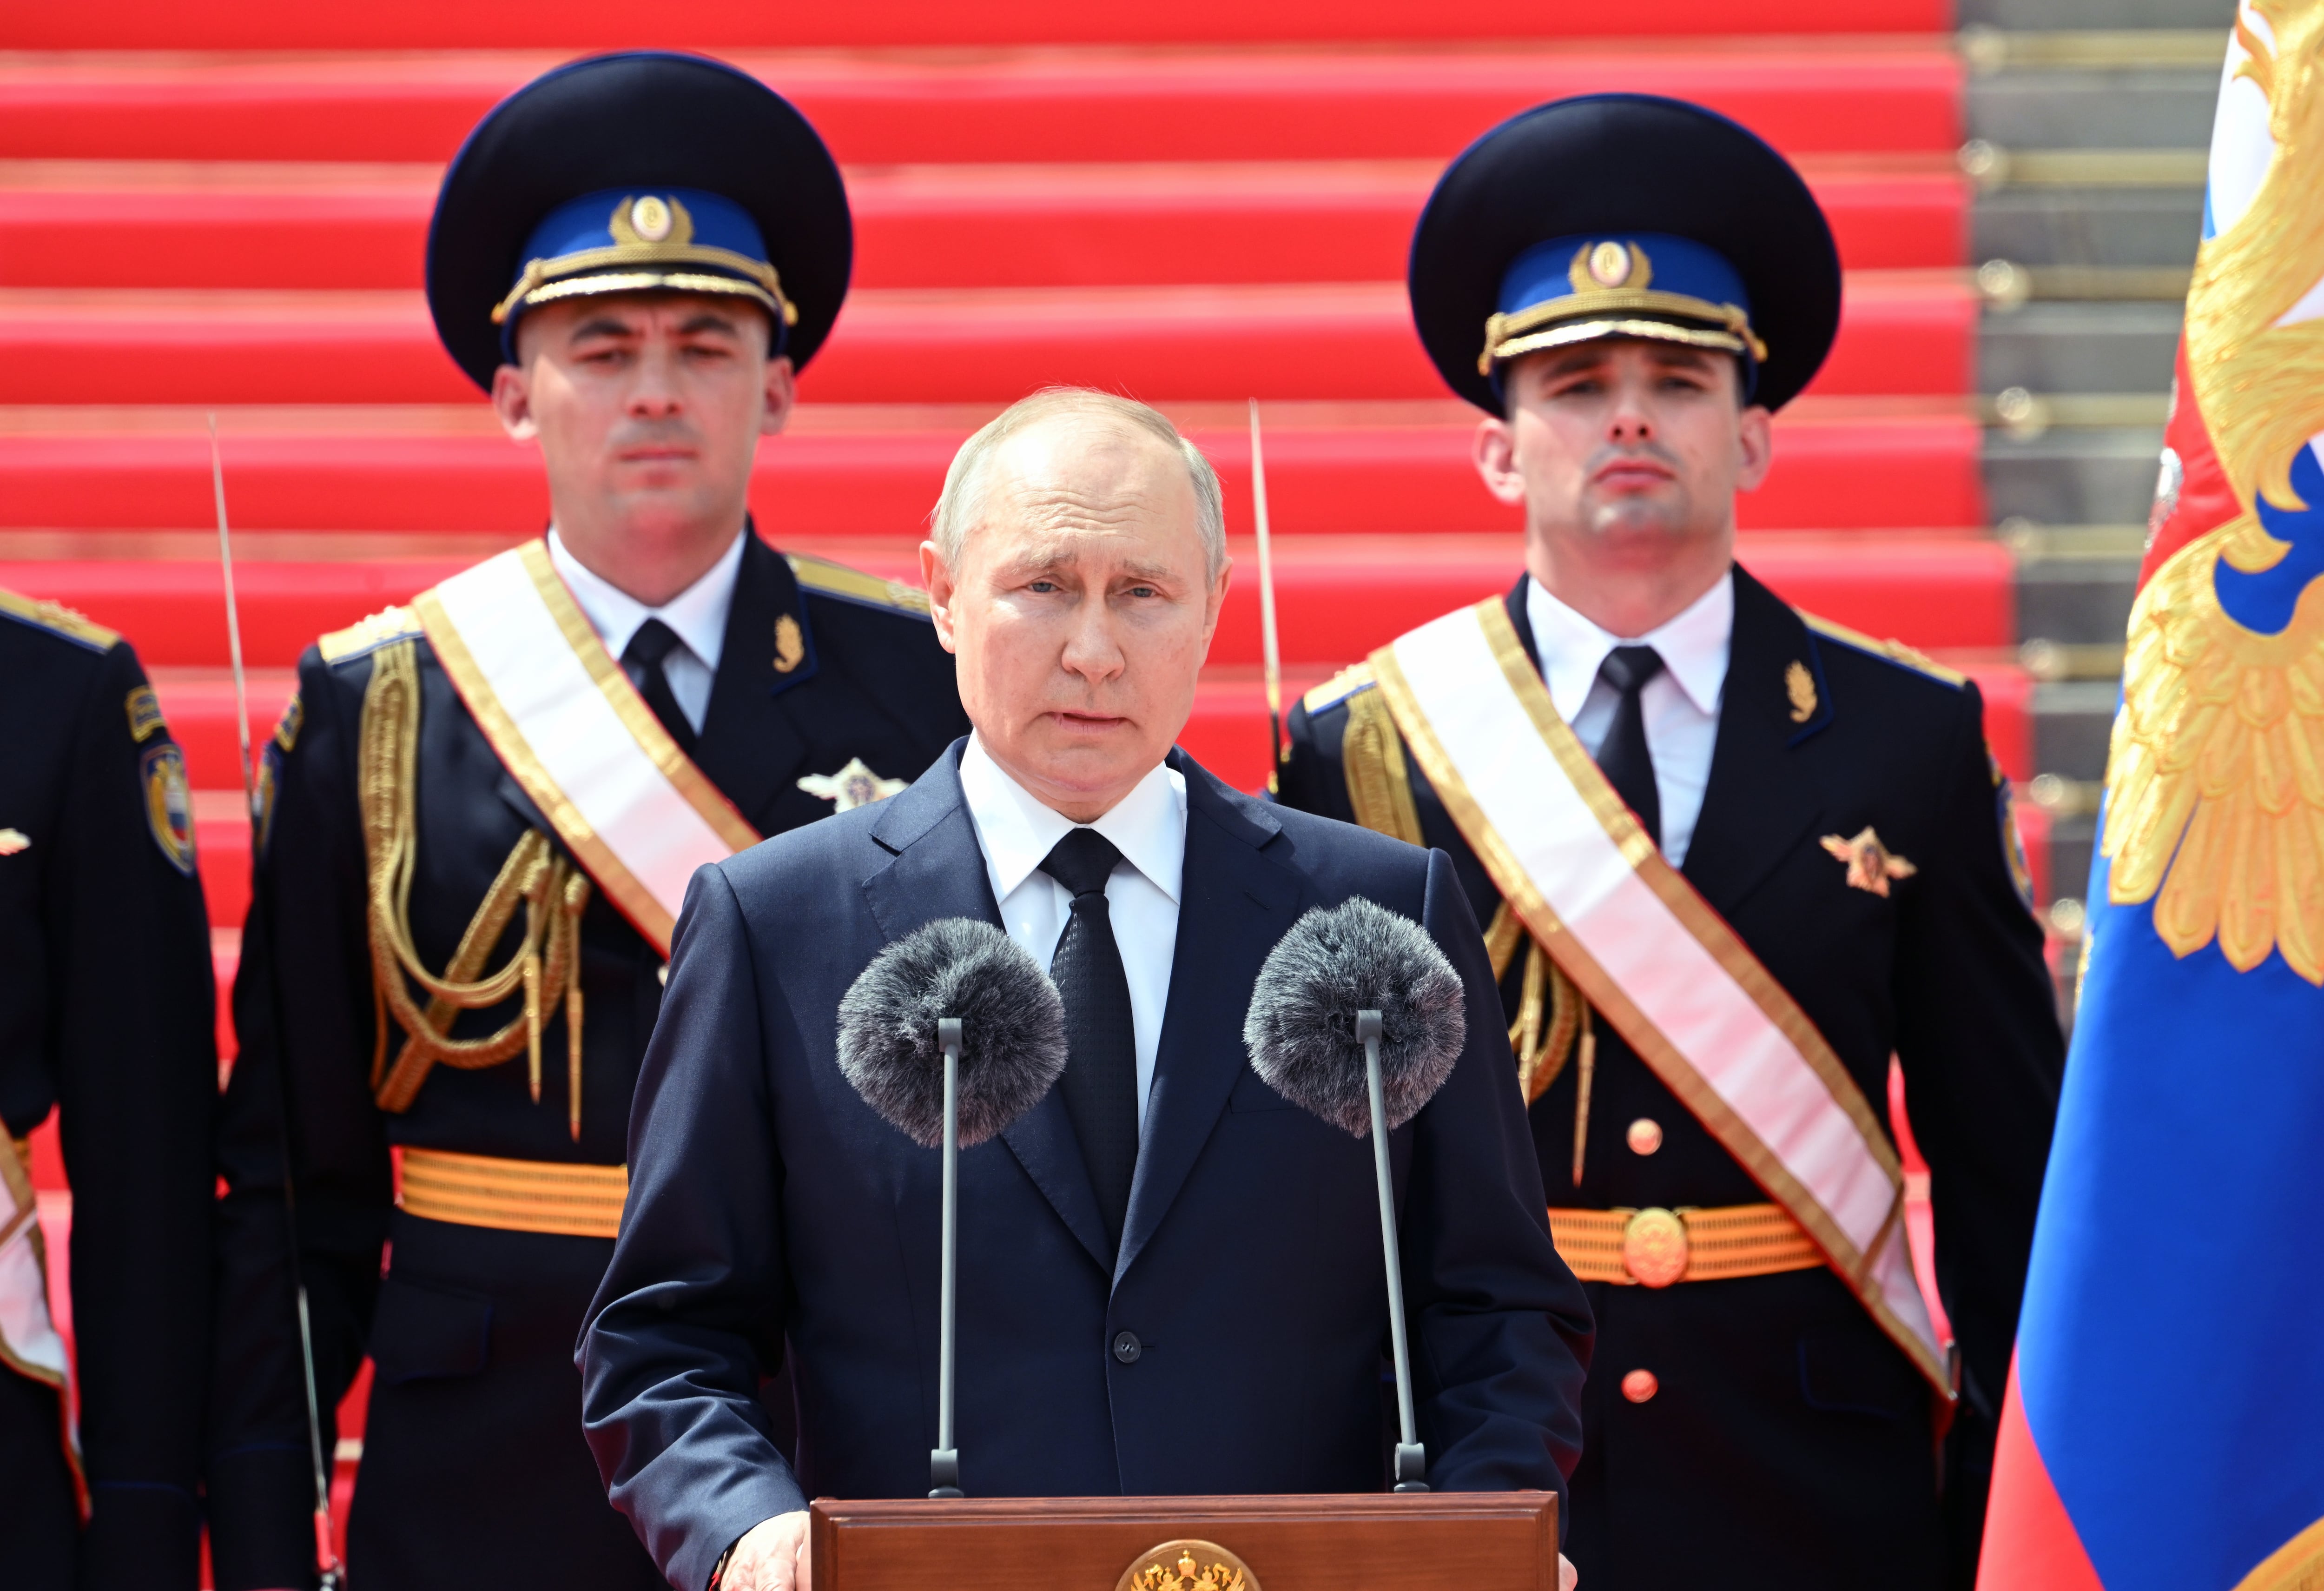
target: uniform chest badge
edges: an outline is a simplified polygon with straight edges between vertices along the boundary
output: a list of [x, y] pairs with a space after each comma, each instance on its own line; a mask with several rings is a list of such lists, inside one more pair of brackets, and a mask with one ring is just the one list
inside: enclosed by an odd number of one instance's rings
[[26, 850], [31, 845], [31, 839], [20, 830], [14, 828], [0, 828], [0, 857], [14, 856]]
[[881, 778], [859, 756], [831, 775], [808, 775], [797, 780], [798, 787], [810, 795], [835, 802], [835, 812], [844, 812], [884, 800], [908, 788], [908, 780]]
[[141, 761], [149, 825], [157, 846], [178, 870], [190, 877], [196, 871], [195, 830], [190, 792], [180, 750], [174, 743], [164, 743], [146, 752]]
[[1784, 677], [1785, 689], [1791, 704], [1790, 717], [1794, 724], [1803, 724], [1815, 716], [1819, 707], [1819, 698], [1812, 675], [1803, 663], [1795, 660], [1787, 666]]
[[803, 629], [798, 619], [787, 612], [777, 618], [775, 628], [775, 649], [774, 666], [777, 672], [786, 674], [795, 671], [805, 658], [806, 649]]
[[1868, 826], [1853, 837], [1844, 839], [1837, 834], [1824, 836], [1821, 842], [1826, 852], [1848, 865], [1847, 885], [1886, 898], [1890, 894], [1890, 882], [1914, 877], [1918, 867], [1908, 860], [1887, 850], [1873, 828]]

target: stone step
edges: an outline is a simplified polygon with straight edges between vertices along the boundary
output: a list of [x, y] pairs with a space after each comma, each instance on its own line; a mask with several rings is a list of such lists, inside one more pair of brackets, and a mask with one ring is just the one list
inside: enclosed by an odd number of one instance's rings
[[2185, 267], [2191, 264], [2200, 236], [2202, 193], [2200, 184], [2129, 187], [2006, 185], [1979, 194], [1971, 205], [1971, 253], [1978, 261], [2000, 258], [2028, 265], [2143, 266]]
[[1966, 90], [1966, 120], [1970, 135], [2011, 148], [2198, 148], [2208, 144], [2218, 82], [2217, 63], [2208, 69], [2015, 69], [1971, 78]]
[[1978, 386], [1987, 393], [2020, 386], [2034, 393], [2165, 393], [2170, 386], [2182, 317], [2179, 302], [2052, 301], [2027, 303], [2014, 309], [1988, 310], [1981, 322], [1978, 338]]
[[2031, 437], [1989, 431], [1982, 447], [1982, 470], [1990, 511], [1997, 523], [2018, 517], [2046, 524], [2127, 524], [2143, 523], [2153, 503], [2163, 431], [2158, 424], [2053, 429]]
[[1960, 0], [1957, 14], [1959, 23], [2014, 30], [2054, 30], [2214, 29], [2223, 41], [2236, 15], [2235, 0]]

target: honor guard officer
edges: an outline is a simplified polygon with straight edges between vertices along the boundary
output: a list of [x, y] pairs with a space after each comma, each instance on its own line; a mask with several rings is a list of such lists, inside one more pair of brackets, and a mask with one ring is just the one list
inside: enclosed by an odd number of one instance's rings
[[[211, 1123], [217, 1095], [213, 975], [185, 765], [133, 650], [119, 636], [57, 605], [0, 591], [0, 1580], [23, 1591], [106, 1587], [191, 1591], [198, 1580], [202, 1393], [208, 1336]], [[68, 1409], [73, 1368], [51, 1318], [26, 1138], [55, 1108], [74, 1199], [70, 1275], [78, 1379], [78, 1441]]]
[[[1420, 335], [1449, 385], [1485, 411], [1474, 453], [1487, 486], [1526, 513], [1526, 573], [1508, 594], [1421, 626], [1311, 694], [1293, 715], [1282, 799], [1451, 852], [1472, 900], [1502, 985], [1559, 1248], [1590, 1288], [1599, 1327], [1568, 1548], [1586, 1586], [1969, 1585], [2063, 1050], [2002, 777], [1987, 751], [1978, 688], [1917, 654], [1793, 610], [1733, 560], [1734, 492], [1757, 486], [1769, 465], [1770, 416], [1813, 375], [1837, 326], [1841, 276], [1827, 223], [1797, 173], [1752, 134], [1692, 105], [1614, 94], [1538, 106], [1481, 137], [1443, 175], [1416, 228], [1408, 283]], [[1938, 1277], [1960, 1351], [1959, 1377], [1915, 1288], [1885, 1103], [1891, 1053], [1902, 1058], [1914, 1130], [1932, 1168]]]
[[967, 726], [919, 592], [766, 546], [748, 522], [745, 495], [758, 437], [781, 429], [802, 366], [833, 326], [850, 273], [851, 223], [839, 172], [812, 127], [785, 101], [747, 76], [704, 58], [639, 52], [589, 60], [548, 73], [488, 114], [448, 169], [429, 238], [428, 295], [440, 337], [517, 438], [540, 442], [555, 515], [549, 532], [309, 650], [294, 701], [266, 754], [265, 808], [235, 1004], [244, 1052], [224, 1109], [217, 1445], [209, 1464], [212, 1535], [221, 1591], [309, 1582], [311, 1494], [296, 1284], [311, 1305], [314, 1375], [325, 1421], [366, 1353], [375, 1368], [347, 1556], [364, 1587], [659, 1586], [652, 1563], [604, 1494], [581, 1432], [573, 1346], [622, 1212], [631, 1090], [659, 1004], [673, 920], [692, 872], [776, 834], [899, 790]]

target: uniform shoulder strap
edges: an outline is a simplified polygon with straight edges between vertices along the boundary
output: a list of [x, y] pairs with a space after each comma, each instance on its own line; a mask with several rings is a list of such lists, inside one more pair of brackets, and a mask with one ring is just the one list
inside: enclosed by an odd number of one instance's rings
[[97, 652], [108, 651], [122, 639], [117, 632], [94, 623], [77, 611], [53, 600], [32, 598], [9, 590], [0, 589], [0, 615], [58, 635]]
[[925, 618], [931, 614], [927, 592], [908, 583], [889, 579], [825, 560], [796, 553], [784, 555], [800, 587], [813, 594]]

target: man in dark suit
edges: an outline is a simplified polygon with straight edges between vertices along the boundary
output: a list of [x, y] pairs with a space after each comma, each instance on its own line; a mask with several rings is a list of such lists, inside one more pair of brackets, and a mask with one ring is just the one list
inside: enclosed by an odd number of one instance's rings
[[769, 548], [750, 526], [745, 498], [758, 439], [782, 429], [796, 369], [829, 331], [848, 279], [849, 219], [837, 171], [807, 123], [755, 79], [699, 57], [606, 56], [552, 72], [492, 112], [449, 169], [430, 238], [429, 289], [439, 333], [518, 439], [540, 442], [555, 516], [550, 531], [309, 651], [292, 706], [265, 752], [265, 807], [235, 1007], [243, 1050], [225, 1106], [217, 1361], [208, 1493], [218, 1584], [227, 1591], [310, 1581], [312, 1498], [298, 1294], [303, 1279], [327, 1456], [332, 1411], [366, 1353], [375, 1370], [350, 1531], [351, 1572], [366, 1587], [650, 1587], [660, 1577], [601, 1489], [580, 1433], [572, 1344], [609, 1254], [622, 1201], [631, 1092], [660, 999], [671, 925], [694, 866], [903, 788], [964, 727], [952, 670], [917, 590]]
[[[1422, 627], [1312, 694], [1292, 716], [1281, 799], [1447, 851], [1489, 938], [1560, 1248], [1588, 1285], [1600, 1329], [1568, 1548], [1586, 1579], [1632, 1587], [1969, 1586], [2063, 1054], [2004, 780], [1987, 751], [1976, 685], [1913, 652], [1794, 612], [1734, 562], [1734, 495], [1765, 476], [1771, 414], [1814, 374], [1838, 322], [1840, 270], [1824, 220], [1798, 176], [1753, 134], [1692, 105], [1609, 95], [1540, 106], [1486, 135], [1446, 172], [1418, 227], [1410, 281], [1416, 321], [1447, 384], [1484, 410], [1476, 458], [1488, 487], [1526, 512], [1526, 572], [1508, 597]], [[1891, 1054], [1902, 1058], [1914, 1133], [1932, 1169], [1938, 1278], [1959, 1358], [1930, 1327], [1901, 1233], [1903, 1191], [1885, 1110]]]
[[[208, 1337], [209, 1127], [217, 1092], [213, 970], [184, 763], [134, 650], [122, 637], [58, 605], [0, 590], [0, 1579], [21, 1591], [121, 1587], [189, 1591], [198, 1584], [202, 1384]], [[72, 1364], [52, 1323], [27, 1138], [55, 1111], [71, 1195]], [[78, 1442], [66, 1408], [77, 1370]]]
[[[1361, 894], [1424, 924], [1467, 980], [1469, 1041], [1442, 1093], [1392, 1138], [1423, 1431], [1437, 1488], [1560, 1488], [1576, 1453], [1578, 1393], [1591, 1329], [1578, 1287], [1554, 1254], [1478, 931], [1446, 859], [1237, 795], [1174, 749], [1227, 584], [1216, 476], [1159, 414], [1120, 398], [1070, 391], [1029, 398], [969, 441], [953, 467], [924, 558], [940, 633], [954, 652], [974, 733], [892, 802], [772, 841], [696, 876], [633, 1116], [632, 1202], [581, 1347], [588, 1434], [611, 1493], [677, 1586], [780, 1591], [805, 1582], [804, 1499], [921, 1493], [935, 1431], [938, 1158], [885, 1124], [844, 1082], [835, 1059], [837, 1003], [881, 948], [935, 919], [1000, 923], [1057, 980], [1072, 1041], [1060, 1085], [1002, 1137], [962, 1154], [959, 1427], [962, 1485], [971, 1495], [1320, 1492], [1383, 1487], [1379, 1372], [1387, 1330], [1368, 1147], [1291, 1107], [1250, 1069], [1240, 1034], [1255, 977], [1268, 952], [1305, 910]], [[753, 1389], [787, 1351], [800, 1389], [798, 1463], [778, 1453]]]

